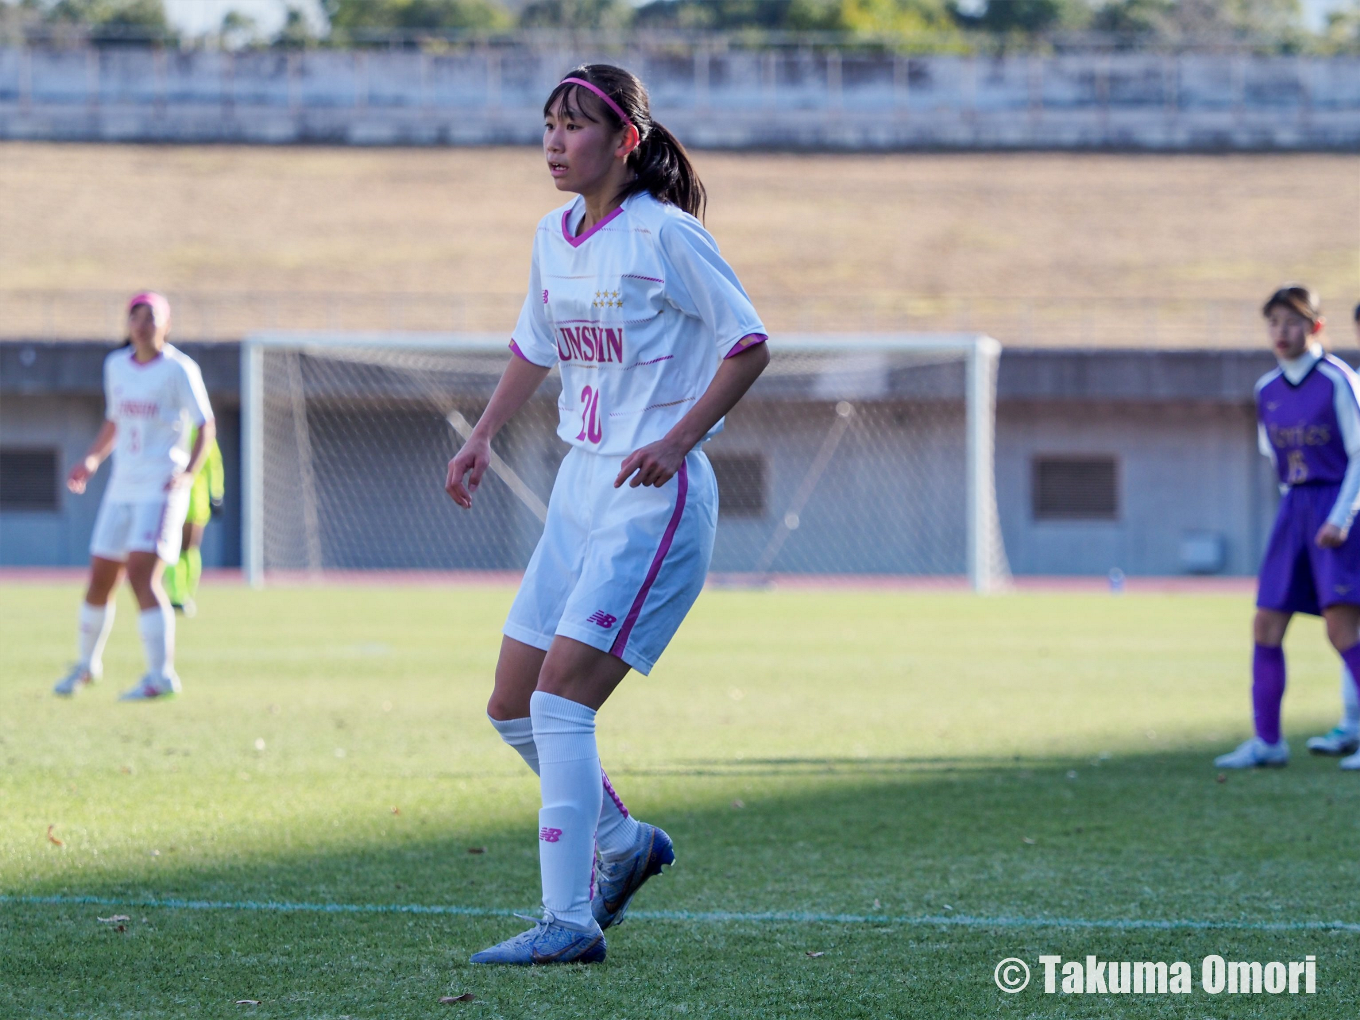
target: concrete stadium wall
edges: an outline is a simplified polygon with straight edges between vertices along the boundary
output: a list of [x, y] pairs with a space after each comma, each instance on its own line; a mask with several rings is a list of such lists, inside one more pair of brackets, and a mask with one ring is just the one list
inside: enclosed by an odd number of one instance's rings
[[973, 148], [1204, 150], [1352, 150], [1360, 147], [1360, 58], [1151, 53], [917, 57], [805, 49], [738, 50], [701, 46], [638, 46], [601, 54], [527, 45], [467, 47], [443, 54], [395, 50], [225, 51], [115, 47], [76, 49], [0, 48], [0, 139], [415, 145], [537, 143], [542, 100], [564, 71], [585, 58], [602, 58], [631, 67], [649, 83], [657, 117], [694, 146], [860, 149]]
[[[1009, 349], [1003, 353], [998, 383], [997, 492], [1007, 555], [1016, 574], [1103, 574], [1115, 567], [1135, 576], [1185, 573], [1181, 544], [1188, 537], [1216, 536], [1224, 551], [1221, 573], [1250, 574], [1256, 569], [1278, 498], [1269, 467], [1256, 451], [1251, 398], [1253, 381], [1274, 363], [1268, 352], [1061, 351]], [[948, 481], [958, 474], [961, 405], [904, 398], [882, 403], [873, 427], [847, 439], [818, 487], [839, 502], [812, 500], [773, 569], [928, 573], [961, 571], [963, 538], [961, 485]], [[406, 522], [418, 538], [436, 518], [451, 528], [430, 560], [431, 543], [376, 554], [358, 512], [326, 522], [324, 539], [333, 567], [517, 567], [526, 562], [537, 535], [537, 521], [491, 482], [481, 508], [506, 532], [497, 549], [474, 548], [466, 519], [448, 514], [441, 492], [431, 485], [416, 504], [404, 495], [411, 477], [438, 473], [453, 441], [444, 431], [432, 445], [422, 422], [413, 416], [406, 431], [383, 440], [401, 452], [348, 472], [364, 484], [337, 497], [366, 500], [373, 520]], [[0, 342], [0, 447], [57, 449], [61, 474], [82, 455], [102, 416], [99, 369], [108, 347], [93, 343], [35, 343]], [[751, 571], [828, 433], [835, 407], [824, 401], [786, 401], [754, 392], [710, 449], [710, 454], [755, 453], [766, 458], [766, 507], [760, 515], [721, 519], [714, 570]], [[103, 474], [83, 498], [61, 493], [57, 511], [0, 512], [0, 565], [84, 563]], [[213, 566], [240, 564], [238, 344], [184, 345], [200, 363], [222, 426], [229, 496], [225, 512], [209, 529], [204, 561]], [[1034, 514], [1033, 459], [1075, 455], [1112, 456], [1118, 469], [1119, 511], [1109, 520], [1044, 520]], [[506, 449], [530, 487], [546, 497], [563, 445], [552, 436], [550, 402], [545, 399]], [[902, 495], [932, 479], [936, 508]], [[279, 530], [280, 549], [302, 550], [302, 539]]]

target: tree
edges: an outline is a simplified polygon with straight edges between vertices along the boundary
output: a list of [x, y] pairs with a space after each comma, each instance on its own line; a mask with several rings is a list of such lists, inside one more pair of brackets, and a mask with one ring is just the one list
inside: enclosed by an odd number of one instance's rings
[[520, 26], [528, 28], [557, 28], [595, 30], [617, 30], [629, 27], [633, 24], [636, 11], [626, 0], [533, 0], [521, 10], [518, 22]]
[[1327, 26], [1325, 30], [1323, 47], [1330, 52], [1360, 52], [1360, 0], [1353, 0], [1349, 7], [1329, 12]]
[[44, 9], [38, 4], [29, 4], [42, 10], [47, 23], [79, 25], [88, 27], [92, 39], [101, 42], [132, 41], [142, 42], [147, 40], [173, 41], [176, 37], [167, 17], [162, 0], [59, 0]]
[[925, 33], [935, 34], [951, 32], [955, 27], [943, 0], [794, 0], [788, 12], [787, 26], [794, 29], [846, 32], [867, 35], [908, 37]]
[[323, 0], [323, 9], [327, 15], [333, 32], [343, 37], [358, 32], [438, 32], [458, 30], [497, 30], [511, 27], [513, 20], [508, 11], [492, 0]]
[[776, 30], [788, 27], [788, 16], [794, 0], [654, 0], [637, 10], [636, 23], [639, 27], [721, 31], [748, 29]]
[[962, 26], [1000, 35], [1021, 34], [1033, 35], [1071, 27], [1080, 27], [1089, 15], [1089, 7], [1081, 0], [988, 0], [979, 14], [966, 13], [955, 4], [954, 17]]

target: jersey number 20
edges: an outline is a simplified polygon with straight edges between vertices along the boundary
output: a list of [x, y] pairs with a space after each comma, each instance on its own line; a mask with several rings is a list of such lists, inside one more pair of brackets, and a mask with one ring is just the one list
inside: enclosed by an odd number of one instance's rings
[[580, 440], [586, 440], [593, 444], [598, 444], [602, 438], [602, 429], [600, 424], [598, 411], [599, 399], [599, 392], [591, 387], [586, 385], [581, 392], [582, 410], [582, 429], [576, 438]]

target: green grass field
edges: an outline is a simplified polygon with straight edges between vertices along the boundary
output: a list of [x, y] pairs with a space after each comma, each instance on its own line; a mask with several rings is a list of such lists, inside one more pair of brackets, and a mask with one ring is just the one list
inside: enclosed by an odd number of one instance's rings
[[[602, 758], [631, 809], [675, 836], [679, 865], [639, 894], [631, 920], [609, 934], [609, 962], [596, 968], [475, 969], [467, 955], [524, 927], [503, 911], [532, 909], [537, 899], [536, 784], [482, 714], [509, 589], [205, 589], [198, 618], [180, 623], [179, 664], [186, 694], [169, 704], [115, 704], [141, 667], [131, 601], [123, 599], [102, 685], [67, 703], [48, 693], [71, 653], [77, 592], [73, 586], [11, 585], [0, 594], [0, 1017], [886, 1017], [1338, 1017], [1352, 1014], [1360, 988], [1360, 928], [1325, 924], [1360, 921], [1355, 843], [1360, 777], [1302, 753], [1302, 738], [1331, 726], [1337, 709], [1337, 669], [1316, 620], [1295, 625], [1285, 723], [1297, 756], [1289, 769], [1217, 778], [1209, 758], [1248, 735], [1248, 599], [1228, 596], [968, 595], [709, 591], [650, 678], [631, 677], [599, 717]], [[1038, 955], [1191, 962], [1197, 990], [1187, 996], [1044, 995]], [[1317, 995], [1210, 995], [1199, 989], [1200, 959], [1213, 952], [1234, 960], [1317, 960]], [[1006, 956], [1026, 959], [1036, 976], [1025, 992], [1006, 996], [993, 985], [993, 967]], [[469, 907], [445, 912], [258, 909], [259, 904]], [[439, 997], [466, 992], [477, 1001], [440, 1006]]]

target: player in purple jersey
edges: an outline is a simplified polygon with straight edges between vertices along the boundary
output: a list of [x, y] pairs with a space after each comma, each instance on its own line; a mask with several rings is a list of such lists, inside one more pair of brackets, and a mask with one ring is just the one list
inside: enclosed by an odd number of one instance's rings
[[1256, 391], [1259, 445], [1276, 467], [1283, 496], [1259, 575], [1252, 688], [1256, 736], [1214, 761], [1220, 769], [1287, 765], [1290, 749], [1281, 734], [1280, 711], [1286, 676], [1282, 642], [1293, 613], [1323, 616], [1330, 641], [1353, 676], [1360, 676], [1360, 539], [1351, 533], [1360, 497], [1360, 381], [1346, 363], [1325, 353], [1316, 339], [1324, 326], [1317, 297], [1305, 287], [1290, 284], [1276, 291], [1262, 308], [1279, 367], [1258, 380]]

